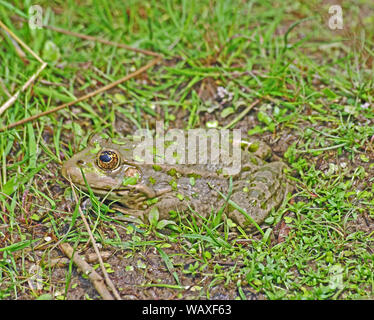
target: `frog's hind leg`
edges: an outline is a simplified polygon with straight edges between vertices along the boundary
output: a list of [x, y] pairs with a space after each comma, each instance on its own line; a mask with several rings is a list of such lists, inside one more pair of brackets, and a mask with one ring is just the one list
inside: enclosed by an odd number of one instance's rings
[[[286, 167], [284, 163], [280, 162], [272, 162], [261, 167], [255, 172], [245, 172], [242, 176], [240, 180], [235, 181], [230, 199], [247, 212], [247, 213], [257, 224], [261, 224], [266, 219], [272, 208], [277, 208], [282, 202], [288, 190], [287, 183], [284, 177], [283, 170]], [[245, 228], [252, 223], [243, 213], [230, 206], [229, 209], [229, 217], [236, 223]]]

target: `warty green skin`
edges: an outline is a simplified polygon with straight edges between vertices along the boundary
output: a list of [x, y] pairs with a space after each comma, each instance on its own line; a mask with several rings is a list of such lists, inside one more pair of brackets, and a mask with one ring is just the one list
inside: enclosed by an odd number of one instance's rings
[[[206, 164], [185, 165], [181, 164], [141, 164], [133, 159], [133, 151], [139, 142], [127, 139], [115, 144], [111, 139], [105, 139], [97, 135], [90, 139], [88, 146], [63, 164], [62, 175], [67, 179], [71, 179], [74, 184], [86, 189], [82, 171], [89, 186], [97, 196], [120, 202], [126, 209], [127, 213], [134, 216], [146, 217], [153, 206], [157, 206], [161, 219], [168, 219], [170, 210], [189, 213], [189, 207], [198, 212], [201, 216], [206, 217], [214, 210], [216, 211], [225, 205], [224, 216], [229, 218], [243, 228], [247, 228], [251, 223], [244, 215], [232, 206], [228, 204], [218, 191], [227, 197], [230, 187], [230, 177], [223, 175], [218, 165]], [[273, 208], [277, 208], [285, 199], [287, 194], [292, 188], [283, 171], [287, 167], [282, 161], [266, 162], [260, 158], [268, 157], [271, 152], [267, 145], [260, 143], [256, 152], [250, 152], [248, 148], [242, 151], [240, 172], [232, 177], [232, 191], [229, 199], [233, 201], [249, 215], [258, 224], [262, 224]], [[113, 171], [103, 171], [97, 164], [97, 155], [104, 150], [116, 151], [120, 159], [120, 165]], [[135, 184], [122, 185], [125, 179], [133, 176], [138, 173], [138, 178]]]

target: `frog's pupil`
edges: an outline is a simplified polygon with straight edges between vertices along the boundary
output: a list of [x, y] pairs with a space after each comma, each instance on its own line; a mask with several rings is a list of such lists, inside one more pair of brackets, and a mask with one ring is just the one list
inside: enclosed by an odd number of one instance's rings
[[106, 163], [111, 161], [112, 160], [112, 156], [107, 152], [104, 152], [100, 155], [99, 159], [101, 159], [99, 160]]

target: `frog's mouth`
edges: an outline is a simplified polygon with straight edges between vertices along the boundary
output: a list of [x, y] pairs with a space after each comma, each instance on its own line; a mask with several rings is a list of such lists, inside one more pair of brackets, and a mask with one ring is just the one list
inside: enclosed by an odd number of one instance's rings
[[84, 191], [88, 193], [90, 188], [91, 190], [94, 194], [99, 196], [104, 197], [110, 194], [115, 194], [115, 193], [117, 189], [113, 188], [114, 189], [104, 189], [90, 186], [89, 189], [86, 185], [76, 184], [76, 185]]
[[[72, 180], [72, 183], [86, 192], [89, 192], [89, 189], [96, 195], [100, 197], [112, 200], [119, 200], [122, 202], [127, 198], [133, 199], [140, 198], [149, 198], [147, 199], [153, 198], [157, 196], [156, 192], [151, 188], [145, 185], [140, 184], [138, 185], [130, 185], [124, 186], [120, 184], [118, 185], [114, 185], [111, 189], [107, 188], [103, 188], [92, 186], [87, 187], [87, 185], [79, 183], [79, 182]], [[64, 176], [65, 179], [69, 180]]]
[[116, 186], [115, 184], [113, 188], [102, 188], [89, 185], [89, 189], [86, 184], [82, 183], [83, 177], [80, 175], [77, 176], [80, 178], [74, 178], [76, 177], [78, 172], [72, 174], [72, 170], [64, 166], [62, 168], [62, 176], [69, 182], [73, 183], [73, 184], [81, 189], [86, 192], [90, 192], [89, 191], [90, 188], [94, 194], [105, 197], [108, 193], [114, 193], [121, 188], [119, 187], [121, 186]]
[[[119, 200], [120, 196], [116, 196], [116, 191], [119, 190], [115, 188], [111, 189], [107, 189], [94, 187], [90, 186], [89, 188], [85, 185], [72, 181], [73, 185], [77, 187], [87, 193], [91, 192], [89, 190], [89, 189], [96, 195], [103, 198], [114, 199], [114, 198]], [[70, 182], [65, 176], [64, 178]]]
[[[95, 195], [106, 200], [112, 200], [116, 201], [123, 206], [128, 209], [134, 209], [138, 210], [146, 209], [148, 205], [144, 203], [145, 200], [155, 198], [157, 193], [152, 189], [146, 186], [140, 185], [132, 185], [134, 186], [129, 186], [117, 188], [113, 188], [112, 190], [102, 189], [89, 186], [90, 188]], [[83, 190], [88, 191], [87, 186], [79, 185]]]
[[73, 183], [84, 191], [89, 193], [89, 189], [96, 195], [103, 198], [111, 200], [118, 200], [122, 203], [130, 203], [130, 207], [133, 202], [137, 202], [141, 199], [148, 199], [157, 197], [154, 189], [146, 184], [142, 181], [138, 181], [138, 183], [133, 185], [129, 184], [123, 185], [123, 179], [119, 180], [113, 179], [109, 177], [98, 184], [95, 181], [96, 175], [89, 172], [85, 174], [85, 179], [83, 178], [81, 169], [75, 166], [69, 165], [69, 160], [62, 168], [62, 174], [65, 179]]

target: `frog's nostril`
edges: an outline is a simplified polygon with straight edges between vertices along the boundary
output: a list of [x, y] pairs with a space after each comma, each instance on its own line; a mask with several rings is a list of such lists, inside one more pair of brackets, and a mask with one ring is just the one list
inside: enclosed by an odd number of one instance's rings
[[83, 160], [78, 160], [77, 163], [78, 166], [84, 166], [85, 165], [85, 161]]

